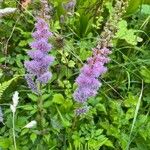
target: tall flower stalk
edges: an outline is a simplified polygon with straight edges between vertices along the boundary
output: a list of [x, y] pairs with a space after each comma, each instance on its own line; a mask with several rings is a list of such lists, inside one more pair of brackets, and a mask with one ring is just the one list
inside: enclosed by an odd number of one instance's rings
[[13, 104], [10, 105], [10, 108], [13, 114], [12, 122], [13, 126], [13, 130], [12, 128], [13, 132], [13, 137], [14, 145], [14, 149], [17, 150], [16, 138], [15, 133], [15, 115], [17, 107], [19, 100], [19, 96], [18, 95], [20, 94], [16, 91], [13, 95], [12, 101], [13, 99]]
[[[121, 1], [116, 0], [116, 5], [115, 3], [114, 11], [110, 17], [110, 18], [106, 23], [104, 30], [101, 35], [100, 39], [96, 47], [92, 49], [93, 54], [92, 57], [91, 57], [87, 59], [87, 63], [81, 68], [80, 73], [76, 80], [76, 83], [78, 86], [73, 95], [73, 96], [75, 100], [76, 101], [81, 104], [86, 104], [86, 101], [91, 97], [96, 96], [98, 91], [101, 86], [101, 82], [99, 78], [103, 74], [107, 71], [107, 67], [105, 65], [110, 61], [109, 56], [110, 53], [111, 55], [111, 52], [108, 47], [112, 47], [112, 40], [117, 29], [116, 25], [121, 18], [123, 12], [124, 13], [127, 5], [127, 2]], [[85, 113], [85, 111], [86, 113], [85, 106], [82, 108], [80, 108], [76, 110], [76, 114], [79, 115]]]
[[52, 75], [52, 74], [49, 70], [49, 66], [53, 63], [54, 59], [54, 57], [53, 56], [49, 56], [48, 53], [51, 50], [52, 46], [52, 45], [48, 43], [48, 39], [52, 36], [52, 34], [49, 30], [49, 27], [45, 20], [41, 18], [37, 18], [37, 22], [35, 25], [36, 30], [32, 35], [32, 36], [34, 40], [30, 45], [32, 49], [33, 50], [28, 51], [28, 54], [31, 59], [32, 60], [26, 61], [25, 62], [25, 67], [27, 70], [28, 74], [26, 74], [26, 78], [29, 88], [34, 92], [40, 94], [39, 88], [38, 87], [43, 84], [45, 84], [51, 79]]
[[42, 85], [44, 85], [48, 83], [52, 76], [52, 74], [49, 70], [49, 68], [53, 62], [54, 61], [54, 57], [49, 55], [50, 50], [51, 52], [52, 46], [48, 41], [52, 34], [49, 29], [49, 26], [47, 22], [49, 18], [47, 12], [48, 14], [48, 1], [46, 0], [41, 0], [42, 8], [40, 13], [40, 17], [37, 17], [37, 21], [35, 25], [35, 30], [32, 35], [33, 39], [34, 39], [32, 43], [30, 43], [31, 50], [27, 52], [31, 60], [25, 62], [24, 64], [27, 71], [28, 72], [25, 77], [28, 85], [31, 90], [38, 95], [38, 101], [37, 99], [38, 105], [37, 124], [38, 125], [40, 130], [42, 130], [44, 125], [43, 123], [44, 117], [43, 103], [42, 92]]

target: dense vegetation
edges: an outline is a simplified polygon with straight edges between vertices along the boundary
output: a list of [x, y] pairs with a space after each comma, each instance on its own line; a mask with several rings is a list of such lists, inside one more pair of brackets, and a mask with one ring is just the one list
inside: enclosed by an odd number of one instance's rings
[[[0, 4], [0, 84], [0, 150], [100, 150], [150, 150], [150, 72], [150, 0], [75, 0], [70, 1], [64, 0], [36, 0], [32, 1], [28, 0], [14, 0], [1, 0]], [[39, 13], [43, 13], [43, 18], [49, 26], [51, 35], [48, 42], [46, 36], [45, 40], [53, 46], [50, 53], [46, 52], [45, 57], [54, 57], [55, 59], [51, 61], [50, 71], [44, 79], [38, 78], [37, 73], [33, 81], [38, 81], [46, 84], [39, 84], [38, 92], [29, 87], [26, 75], [30, 72], [25, 62], [32, 59], [28, 52], [37, 45], [30, 45], [33, 41], [33, 34], [36, 30], [37, 17]], [[96, 95], [89, 93], [88, 89], [91, 85], [81, 88], [77, 80], [79, 75], [83, 74], [83, 67], [91, 56], [95, 59], [92, 49], [96, 48], [97, 44], [101, 48], [107, 48], [111, 53], [109, 55], [110, 61], [106, 64], [108, 71], [100, 76], [91, 78], [98, 84], [101, 80], [101, 86]], [[73, 94], [78, 88], [87, 94], [87, 99], [83, 104], [80, 98]], [[7, 7], [17, 8], [15, 11], [7, 14], [2, 12]], [[33, 57], [41, 57], [38, 53]], [[46, 81], [51, 75], [52, 71], [52, 76], [50, 80]], [[87, 79], [82, 77], [82, 82]], [[48, 5], [43, 3], [48, 1]], [[106, 34], [111, 30], [111, 34]], [[37, 36], [34, 40], [38, 40]], [[121, 4], [120, 7], [116, 4]]]

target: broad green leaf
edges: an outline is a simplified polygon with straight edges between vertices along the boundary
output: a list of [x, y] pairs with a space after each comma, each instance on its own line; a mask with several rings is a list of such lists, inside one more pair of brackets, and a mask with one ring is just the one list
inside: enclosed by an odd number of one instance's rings
[[116, 34], [116, 38], [124, 40], [128, 43], [132, 45], [137, 45], [137, 42], [139, 42], [139, 38], [141, 37], [137, 37], [135, 33], [136, 33], [136, 30], [130, 29], [127, 28], [127, 22], [125, 20], [121, 20], [118, 24], [118, 30]]
[[143, 0], [130, 0], [129, 3], [129, 5], [127, 9], [127, 13], [128, 15], [136, 12], [142, 3]]
[[53, 100], [53, 103], [59, 104], [63, 104], [65, 99], [64, 98], [62, 94], [55, 94], [53, 97], [52, 102]]
[[0, 148], [3, 148], [6, 149], [4, 148], [8, 149], [11, 145], [12, 144], [9, 138], [0, 138]]

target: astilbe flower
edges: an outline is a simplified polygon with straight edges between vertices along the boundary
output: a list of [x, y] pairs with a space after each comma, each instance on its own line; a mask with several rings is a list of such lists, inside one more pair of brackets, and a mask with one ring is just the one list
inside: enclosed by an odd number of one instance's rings
[[53, 9], [53, 7], [49, 4], [48, 0], [40, 0], [40, 1], [42, 5], [42, 12], [41, 12], [43, 17], [46, 19], [50, 19], [51, 18], [50, 13], [52, 13]]
[[52, 63], [54, 61], [54, 57], [48, 55], [48, 52], [52, 49], [52, 45], [48, 43], [48, 39], [52, 36], [52, 34], [49, 30], [49, 27], [45, 20], [41, 18], [37, 18], [37, 22], [35, 25], [36, 30], [35, 31], [32, 35], [32, 36], [34, 40], [31, 44], [30, 42], [30, 47], [33, 49], [27, 52], [31, 60], [27, 61], [25, 61], [24, 65], [27, 70], [28, 74], [26, 74], [26, 77], [27, 83], [29, 87], [33, 91], [37, 93], [38, 91], [37, 87], [37, 83], [44, 84], [46, 84], [51, 78], [53, 73], [49, 72], [49, 67]]
[[69, 3], [63, 4], [64, 9], [69, 12], [72, 12], [73, 11], [76, 4], [76, 0], [71, 0], [68, 2]]
[[87, 59], [87, 62], [83, 67], [80, 72], [80, 75], [77, 77], [76, 82], [78, 86], [78, 87], [74, 93], [73, 96], [76, 102], [82, 103], [86, 102], [88, 98], [95, 96], [96, 96], [97, 92], [101, 85], [101, 83], [99, 79], [98, 78], [107, 71], [107, 67], [106, 69], [105, 64], [109, 62], [108, 54], [109, 54], [112, 52], [108, 50], [110, 49], [104, 48], [100, 49], [94, 48], [93, 51], [93, 56]]
[[[108, 57], [108, 55], [112, 52], [106, 47], [112, 47], [112, 40], [117, 30], [117, 26], [116, 25], [119, 21], [120, 20], [122, 15], [125, 11], [128, 5], [128, 1], [122, 1], [116, 0], [112, 15], [111, 15], [109, 20], [106, 23], [104, 27], [104, 31], [101, 33], [101, 37], [98, 43], [96, 48], [93, 49], [93, 56], [89, 58], [88, 58], [87, 62], [83, 67], [80, 72], [80, 75], [77, 77], [76, 82], [78, 86], [78, 87], [74, 93], [73, 96], [76, 101], [84, 105], [86, 104], [87, 99], [91, 97], [96, 95], [99, 88], [100, 88], [101, 84], [100, 80], [98, 80], [99, 77], [107, 71], [107, 67], [105, 67], [105, 63], [106, 64], [110, 61]], [[82, 114], [86, 112], [86, 109], [83, 107], [76, 110], [76, 114], [78, 115]]]
[[75, 110], [75, 114], [78, 116], [86, 113], [89, 109], [89, 107], [88, 106], [84, 106], [84, 107], [79, 108]]

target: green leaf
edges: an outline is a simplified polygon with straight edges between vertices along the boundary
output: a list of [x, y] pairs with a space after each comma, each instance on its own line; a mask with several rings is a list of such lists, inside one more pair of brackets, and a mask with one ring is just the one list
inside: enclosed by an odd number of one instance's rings
[[28, 133], [29, 129], [28, 128], [24, 128], [21, 132], [21, 135], [26, 135], [24, 134]]
[[132, 45], [137, 45], [137, 42], [140, 40], [137, 40], [141, 37], [137, 37], [135, 34], [136, 30], [131, 29], [127, 29], [127, 22], [125, 20], [121, 20], [118, 24], [118, 32], [116, 34], [116, 38], [124, 40], [128, 43]]
[[107, 113], [105, 106], [102, 104], [97, 104], [96, 107], [96, 109], [105, 113], [106, 115]]
[[44, 102], [43, 107], [46, 108], [50, 107], [52, 105], [52, 101], [48, 100], [49, 101]]
[[108, 140], [103, 144], [105, 145], [109, 147], [115, 148], [114, 147], [113, 143], [109, 140]]
[[73, 68], [75, 66], [75, 62], [72, 60], [70, 60], [68, 64], [68, 67]]
[[141, 2], [144, 0], [130, 0], [129, 3], [129, 5], [127, 9], [127, 14], [131, 14], [136, 12], [141, 4]]
[[50, 95], [49, 94], [45, 94], [43, 95], [42, 96], [42, 100], [44, 101], [50, 97]]
[[59, 104], [63, 104], [65, 99], [64, 98], [62, 94], [55, 94], [53, 97], [52, 102], [53, 100], [53, 103]]
[[108, 9], [110, 16], [112, 14], [114, 9], [111, 2], [108, 2], [105, 4], [107, 9]]
[[38, 96], [32, 93], [31, 94], [27, 94], [30, 99], [35, 102], [38, 100]]
[[18, 46], [23, 47], [27, 45], [29, 43], [25, 40], [21, 40], [23, 41], [20, 41]]
[[143, 76], [145, 83], [150, 83], [150, 70], [148, 69], [144, 66], [141, 68], [140, 74]]
[[144, 14], [150, 15], [150, 5], [142, 5], [142, 10], [140, 11]]
[[33, 132], [30, 136], [31, 141], [34, 143], [37, 138], [37, 135], [34, 133]]
[[134, 118], [135, 108], [129, 108], [126, 113], [126, 119], [128, 120]]
[[68, 127], [72, 125], [71, 124], [68, 120], [63, 119], [62, 122], [64, 127]]
[[62, 123], [64, 127], [68, 127], [72, 125], [71, 124], [67, 119], [63, 117], [62, 113], [60, 111], [56, 105], [56, 107], [57, 111], [61, 119]]
[[89, 51], [85, 49], [81, 48], [80, 51], [80, 56], [81, 60], [86, 60], [90, 55], [91, 57], [91, 51]]
[[11, 142], [10, 139], [6, 138], [0, 138], [0, 147], [3, 148], [9, 148], [11, 146]]
[[124, 104], [126, 107], [132, 107], [136, 106], [138, 100], [139, 99], [131, 94], [133, 93], [129, 93], [128, 97], [129, 98], [125, 99]]
[[26, 105], [22, 107], [24, 110], [34, 110], [34, 107], [31, 105]]
[[14, 77], [13, 79], [6, 81], [1, 84], [0, 85], [0, 99], [1, 99], [4, 91], [9, 87], [12, 82], [13, 81], [18, 77]]

